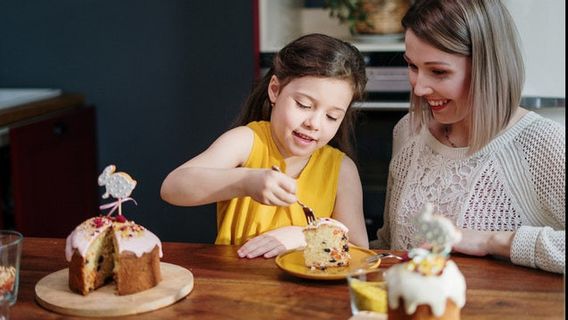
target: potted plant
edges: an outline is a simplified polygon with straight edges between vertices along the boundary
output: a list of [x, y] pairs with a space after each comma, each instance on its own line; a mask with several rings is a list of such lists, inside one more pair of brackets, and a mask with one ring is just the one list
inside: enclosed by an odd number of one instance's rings
[[352, 34], [368, 35], [379, 34], [394, 34], [402, 32], [401, 20], [408, 9], [410, 5], [410, 0], [324, 0], [324, 8], [330, 9], [330, 16], [339, 19], [341, 23], [347, 23]]

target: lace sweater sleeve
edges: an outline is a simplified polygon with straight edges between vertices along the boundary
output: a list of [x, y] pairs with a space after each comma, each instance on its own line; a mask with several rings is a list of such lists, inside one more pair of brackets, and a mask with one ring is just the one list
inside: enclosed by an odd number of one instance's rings
[[[377, 232], [377, 240], [370, 243], [370, 247], [377, 249], [390, 249], [391, 247], [389, 221], [390, 203], [390, 199], [392, 191], [392, 174], [389, 168], [389, 173], [388, 178], [384, 212], [383, 213], [383, 225]], [[396, 125], [393, 130], [392, 160], [397, 156], [404, 142], [407, 141], [410, 134], [409, 119], [409, 114], [407, 114]]]
[[543, 120], [534, 123], [528, 130], [518, 136], [516, 140], [525, 168], [532, 178], [534, 195], [541, 206], [532, 212], [526, 212], [527, 221], [517, 230], [513, 240], [511, 251], [511, 261], [517, 264], [559, 273], [565, 273], [565, 211], [566, 207], [565, 196], [565, 129], [549, 120]]

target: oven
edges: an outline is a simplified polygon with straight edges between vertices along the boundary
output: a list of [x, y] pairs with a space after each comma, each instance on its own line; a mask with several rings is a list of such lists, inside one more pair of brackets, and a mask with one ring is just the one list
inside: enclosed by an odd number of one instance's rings
[[376, 239], [376, 230], [383, 225], [383, 213], [385, 204], [389, 164], [391, 159], [392, 151], [392, 131], [397, 122], [408, 112], [410, 92], [407, 63], [403, 58], [403, 48], [397, 51], [362, 52], [365, 60], [368, 80], [366, 88], [366, 97], [363, 103], [354, 104], [358, 111], [358, 120], [355, 132], [356, 132], [357, 163], [362, 184], [365, 220], [369, 240]]

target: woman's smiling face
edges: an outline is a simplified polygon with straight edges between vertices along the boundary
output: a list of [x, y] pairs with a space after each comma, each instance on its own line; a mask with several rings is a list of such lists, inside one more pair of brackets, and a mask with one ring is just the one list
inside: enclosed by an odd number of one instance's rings
[[270, 99], [274, 104], [271, 115], [271, 121], [272, 135], [279, 150], [283, 157], [308, 157], [317, 149], [324, 146], [335, 136], [346, 113], [353, 96], [353, 90], [350, 83], [346, 80], [308, 76], [294, 79], [283, 87], [277, 78], [273, 76], [268, 88]]
[[409, 70], [409, 78], [414, 94], [424, 98], [430, 107], [434, 118], [439, 122], [445, 124], [452, 124], [460, 122], [467, 118], [471, 109], [468, 103], [471, 73], [471, 59], [466, 56], [448, 53], [440, 50], [423, 41], [414, 34], [409, 28], [405, 34], [405, 41], [406, 51], [404, 57], [408, 64]]

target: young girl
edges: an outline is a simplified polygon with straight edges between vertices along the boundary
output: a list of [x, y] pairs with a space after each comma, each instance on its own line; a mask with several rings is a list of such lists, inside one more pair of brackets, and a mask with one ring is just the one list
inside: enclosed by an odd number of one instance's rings
[[317, 217], [331, 217], [344, 223], [349, 229], [350, 241], [357, 246], [369, 247], [363, 216], [361, 183], [355, 163], [344, 153], [353, 154], [350, 142], [353, 119], [352, 102], [362, 98], [366, 82], [364, 61], [358, 50], [350, 44], [322, 34], [312, 34], [301, 37], [284, 47], [274, 58], [273, 66], [254, 89], [247, 101], [236, 127], [223, 134], [206, 150], [171, 172], [162, 183], [161, 195], [164, 200], [174, 205], [191, 206], [217, 202], [218, 233], [215, 244], [245, 244], [237, 251], [241, 257], [272, 257], [284, 251], [305, 245], [302, 230], [307, 221], [298, 200], [311, 208]]
[[500, 0], [424, 0], [415, 2], [402, 21], [405, 31], [406, 58], [412, 90], [410, 115], [403, 118], [393, 130], [393, 157], [391, 161], [383, 228], [378, 233], [378, 247], [405, 249], [416, 246], [412, 218], [428, 202], [434, 203], [437, 211], [451, 219], [462, 229], [463, 240], [453, 248], [462, 253], [482, 256], [488, 254], [506, 257], [516, 264], [562, 273], [565, 267], [565, 130], [556, 123], [519, 107], [524, 77], [523, 63], [512, 18]]

